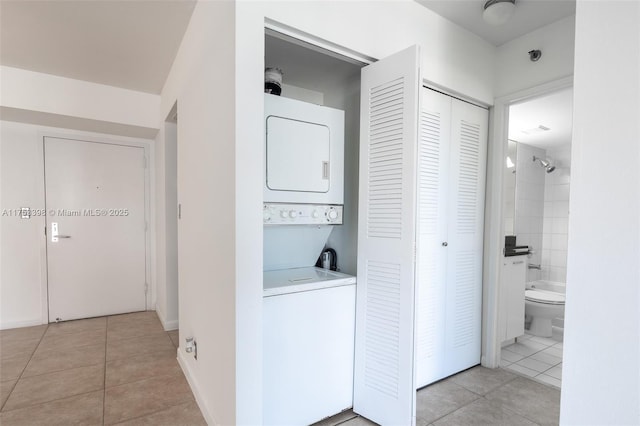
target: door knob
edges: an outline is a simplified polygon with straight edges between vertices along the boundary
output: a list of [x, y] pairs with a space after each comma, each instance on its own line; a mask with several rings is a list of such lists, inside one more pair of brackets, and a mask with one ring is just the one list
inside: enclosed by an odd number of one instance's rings
[[447, 247], [448, 246], [448, 242], [442, 242], [442, 246]]
[[58, 238], [68, 239], [72, 237], [68, 235], [59, 235], [58, 232], [58, 223], [54, 222], [52, 223], [51, 224], [51, 241], [54, 242], [58, 242]]

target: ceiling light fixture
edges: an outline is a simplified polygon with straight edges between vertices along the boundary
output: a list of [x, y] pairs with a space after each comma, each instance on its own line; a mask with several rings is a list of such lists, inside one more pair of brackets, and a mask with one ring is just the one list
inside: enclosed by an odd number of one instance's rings
[[489, 0], [485, 3], [484, 8], [483, 17], [484, 21], [493, 26], [498, 26], [506, 23], [512, 16], [515, 10], [515, 0]]

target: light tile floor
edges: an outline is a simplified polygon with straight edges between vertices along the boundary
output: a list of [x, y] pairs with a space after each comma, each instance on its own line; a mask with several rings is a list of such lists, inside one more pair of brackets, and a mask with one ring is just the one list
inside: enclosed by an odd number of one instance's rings
[[126, 425], [206, 425], [176, 359], [177, 332], [165, 332], [155, 312], [150, 311], [0, 331], [0, 422], [3, 426], [20, 425]]
[[[183, 375], [175, 359], [178, 340], [177, 332], [164, 332], [155, 312], [136, 313], [9, 330], [0, 331], [0, 422], [3, 426], [20, 425], [205, 425], [204, 421]], [[557, 389], [505, 370], [475, 367], [420, 390], [417, 395], [417, 425], [541, 425], [558, 424], [560, 393]], [[538, 341], [528, 337], [502, 353], [512, 352], [519, 357], [511, 366], [538, 353], [532, 360], [548, 363], [561, 356], [562, 346], [554, 342]], [[349, 411], [321, 422], [323, 426], [341, 424], [348, 426], [363, 426], [373, 424]], [[551, 377], [554, 373], [550, 367], [544, 372]]]
[[502, 348], [501, 355], [501, 366], [506, 369], [559, 388], [561, 387], [563, 343], [555, 339], [533, 336], [526, 333], [524, 336], [518, 337], [517, 342], [508, 346]]
[[[559, 424], [560, 391], [552, 387], [502, 369], [489, 369], [477, 366], [422, 389], [417, 392], [417, 426], [500, 425], [555, 425]], [[375, 424], [355, 414], [350, 410], [316, 424], [315, 426], [366, 426]]]

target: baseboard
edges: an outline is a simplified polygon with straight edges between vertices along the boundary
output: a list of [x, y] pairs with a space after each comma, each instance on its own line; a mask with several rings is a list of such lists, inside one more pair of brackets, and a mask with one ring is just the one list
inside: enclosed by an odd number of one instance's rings
[[26, 327], [42, 325], [47, 323], [42, 321], [40, 318], [36, 320], [20, 321], [9, 321], [0, 323], [0, 330]]
[[198, 406], [205, 420], [209, 426], [220, 425], [214, 418], [212, 414], [208, 411], [205, 403], [202, 397], [198, 383], [196, 379], [193, 375], [184, 357], [185, 357], [183, 350], [177, 349], [177, 358], [178, 362], [181, 367], [183, 372], [195, 398]]
[[155, 309], [159, 319], [161, 322], [165, 331], [169, 331], [176, 330], [179, 328], [179, 323], [177, 319], [175, 320], [167, 320], [165, 313], [160, 309], [159, 308], [157, 305]]
[[163, 326], [166, 332], [167, 331], [178, 330], [179, 328], [179, 321], [177, 320], [172, 320], [174, 321], [169, 321], [163, 322]]

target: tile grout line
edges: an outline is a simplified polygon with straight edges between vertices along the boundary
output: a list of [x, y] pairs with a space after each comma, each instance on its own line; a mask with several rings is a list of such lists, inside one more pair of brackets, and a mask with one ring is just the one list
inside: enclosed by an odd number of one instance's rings
[[[561, 364], [562, 364], [562, 357], [557, 357], [561, 359], [561, 360], [558, 364], [552, 365], [548, 368], [540, 372], [534, 369], [525, 366], [520, 364], [519, 363], [527, 359], [531, 359], [540, 363], [550, 365], [543, 361], [532, 358], [533, 356], [546, 350], [555, 347], [559, 343], [564, 343], [562, 342], [557, 342], [547, 346], [543, 349], [541, 349], [519, 360], [514, 362], [510, 362], [509, 365], [504, 367], [506, 369], [515, 373], [518, 373], [524, 377], [531, 378], [536, 378], [541, 375], [554, 368]], [[521, 367], [526, 368], [537, 373], [535, 376], [530, 376], [516, 370], [510, 369], [511, 365], [517, 365]], [[508, 347], [501, 348], [501, 350], [506, 350], [515, 354], [522, 355], [522, 354], [515, 352], [509, 351]], [[545, 382], [544, 385], [551, 385]], [[534, 342], [543, 344], [543, 343], [535, 341]], [[556, 377], [550, 376], [554, 378]]]
[[435, 419], [427, 424], [432, 424], [453, 413], [476, 402], [481, 399], [483, 399], [489, 402], [491, 401], [486, 398], [486, 395], [497, 390], [502, 387], [518, 378], [518, 376], [515, 376], [488, 391], [484, 395], [476, 392], [464, 386], [464, 385], [453, 382], [455, 384], [470, 392], [476, 396], [476, 398], [461, 406]]
[[39, 340], [38, 343], [33, 350], [28, 360], [10, 391], [6, 399], [0, 408], [0, 412], [4, 412], [3, 411], [12, 394], [22, 377], [33, 357], [37, 349], [41, 343], [49, 327], [49, 325], [47, 322], [45, 330]]
[[486, 401], [491, 404], [495, 407], [497, 407], [504, 411], [512, 413], [525, 419], [531, 422], [536, 426], [540, 426], [540, 423], [539, 423], [535, 421], [523, 414], [519, 413], [518, 412], [498, 404], [493, 404], [491, 400], [485, 398]]
[[530, 380], [539, 384], [561, 391], [561, 387], [558, 387], [549, 383], [545, 382], [540, 379], [537, 379], [537, 376], [532, 377], [525, 374], [516, 370], [509, 370], [512, 374], [516, 375], [519, 377]]
[[143, 381], [147, 381], [153, 379], [162, 377], [166, 377], [179, 376], [180, 374], [184, 375], [181, 371], [177, 371], [173, 373], [165, 374], [166, 373], [151, 376], [137, 379], [129, 382], [126, 382], [111, 386], [107, 389], [105, 384], [105, 390], [110, 389], [116, 388], [127, 385], [130, 385], [134, 383], [138, 383]]
[[[142, 415], [137, 415], [137, 416], [120, 420], [116, 423], [112, 423], [109, 425], [117, 425], [121, 423], [128, 422], [138, 419], [141, 419], [170, 409], [181, 405], [185, 405], [189, 403], [196, 401], [194, 400], [190, 400], [188, 401], [183, 401], [177, 404], [173, 405], [166, 406], [158, 410], [153, 411]], [[332, 426], [336, 426], [341, 423], [336, 424]], [[353, 419], [348, 419], [351, 420]], [[104, 422], [103, 425], [104, 426]]]
[[[42, 373], [26, 376], [20, 378], [29, 379], [41, 376], [55, 373], [59, 373], [64, 371], [75, 370], [75, 369], [92, 367], [102, 364], [100, 363], [96, 363], [94, 364], [86, 365], [68, 368], [66, 368], [58, 370], [53, 370]], [[26, 366], [25, 369], [26, 371]]]
[[481, 399], [486, 399], [481, 395], [469, 390], [469, 391], [473, 393], [477, 396], [476, 398], [449, 412], [439, 417], [434, 419], [427, 424], [431, 425], [429, 424], [434, 424], [435, 422], [440, 420], [447, 416], [448, 416], [463, 408], [468, 406], [476, 402]]

